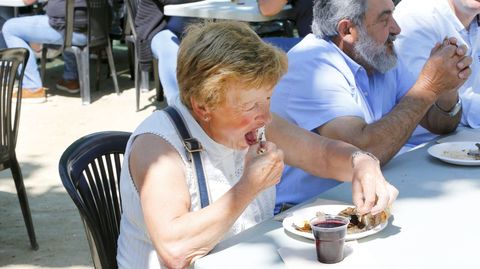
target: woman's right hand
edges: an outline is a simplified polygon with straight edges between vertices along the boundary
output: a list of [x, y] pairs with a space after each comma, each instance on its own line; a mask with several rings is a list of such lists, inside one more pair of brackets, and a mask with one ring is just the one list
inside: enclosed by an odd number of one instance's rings
[[[277, 148], [273, 142], [263, 141], [258, 144], [251, 145], [246, 155], [243, 175], [241, 179], [242, 182], [249, 185], [249, 190], [254, 190], [258, 193], [278, 183], [280, 180], [284, 167], [284, 158], [283, 151]], [[259, 150], [260, 146], [263, 150], [263, 152]]]

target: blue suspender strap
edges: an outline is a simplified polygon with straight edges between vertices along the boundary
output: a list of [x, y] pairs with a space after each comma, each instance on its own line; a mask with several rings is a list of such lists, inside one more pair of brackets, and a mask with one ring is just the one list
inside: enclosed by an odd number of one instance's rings
[[174, 107], [168, 106], [164, 110], [170, 118], [182, 138], [185, 149], [190, 162], [194, 161], [193, 162], [196, 174], [200, 196], [201, 206], [203, 208], [209, 205], [209, 199], [207, 186], [200, 153], [203, 149], [201, 143], [196, 139], [191, 136], [181, 116], [178, 112]]

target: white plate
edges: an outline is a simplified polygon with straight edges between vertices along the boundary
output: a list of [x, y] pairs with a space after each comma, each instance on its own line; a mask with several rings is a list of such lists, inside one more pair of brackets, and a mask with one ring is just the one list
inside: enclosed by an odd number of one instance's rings
[[437, 144], [432, 146], [428, 149], [428, 153], [432, 156], [437, 158], [445, 162], [454, 164], [459, 165], [464, 165], [471, 166], [480, 165], [480, 160], [475, 160], [468, 156], [467, 153], [470, 150], [479, 150], [475, 145], [476, 142], [450, 142], [446, 143]]
[[[295, 219], [301, 218], [306, 219], [311, 219], [316, 216], [316, 213], [320, 211], [329, 214], [337, 214], [341, 211], [348, 207], [354, 207], [351, 205], [319, 205], [300, 209], [295, 211], [289, 216], [284, 219], [282, 223], [285, 230], [296, 235], [306, 238], [314, 240], [314, 235], [310, 232], [303, 232], [296, 229], [293, 224]], [[378, 225], [372, 229], [364, 232], [357, 233], [351, 234], [347, 234], [345, 240], [347, 241], [360, 239], [379, 232], [384, 229], [388, 225], [388, 221]]]

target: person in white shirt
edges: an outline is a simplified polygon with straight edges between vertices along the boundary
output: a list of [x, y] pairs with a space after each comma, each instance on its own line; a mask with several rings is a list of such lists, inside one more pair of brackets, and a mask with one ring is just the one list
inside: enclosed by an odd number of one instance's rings
[[[436, 42], [440, 42], [447, 36], [455, 37], [459, 45], [465, 45], [468, 49], [467, 55], [471, 56], [473, 61], [470, 67], [473, 73], [459, 89], [460, 96], [463, 112], [461, 124], [475, 128], [480, 128], [480, 1], [476, 0], [402, 0], [395, 9], [394, 16], [402, 30], [395, 43], [399, 56], [406, 64], [414, 75], [418, 75], [430, 54], [430, 49]], [[439, 107], [446, 113], [453, 113], [460, 106], [451, 105]]]

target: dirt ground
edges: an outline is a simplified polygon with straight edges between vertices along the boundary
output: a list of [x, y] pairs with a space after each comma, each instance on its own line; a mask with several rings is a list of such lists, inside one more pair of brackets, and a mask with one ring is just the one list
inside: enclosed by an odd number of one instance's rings
[[[94, 132], [105, 130], [120, 130], [131, 131], [156, 108], [165, 104], [152, 103], [155, 95], [153, 90], [141, 94], [141, 111], [135, 112], [135, 93], [132, 82], [125, 73], [119, 77], [122, 93], [119, 97], [113, 92], [110, 80], [103, 79], [100, 91], [93, 93], [93, 103], [85, 106], [81, 104], [79, 95], [67, 95], [54, 89], [49, 91], [48, 102], [43, 104], [23, 104], [21, 114], [20, 126], [16, 152], [23, 174], [39, 248], [36, 252], [31, 249], [12, 177], [9, 169], [0, 172], [0, 268], [93, 268], [88, 245], [77, 209], [64, 189], [58, 174], [58, 162], [61, 155], [68, 145], [82, 136]], [[50, 81], [48, 86], [56, 84], [53, 81], [61, 75], [61, 68], [54, 68], [47, 70]], [[124, 56], [124, 51], [115, 51], [117, 55]], [[121, 72], [122, 64], [116, 68]]]

